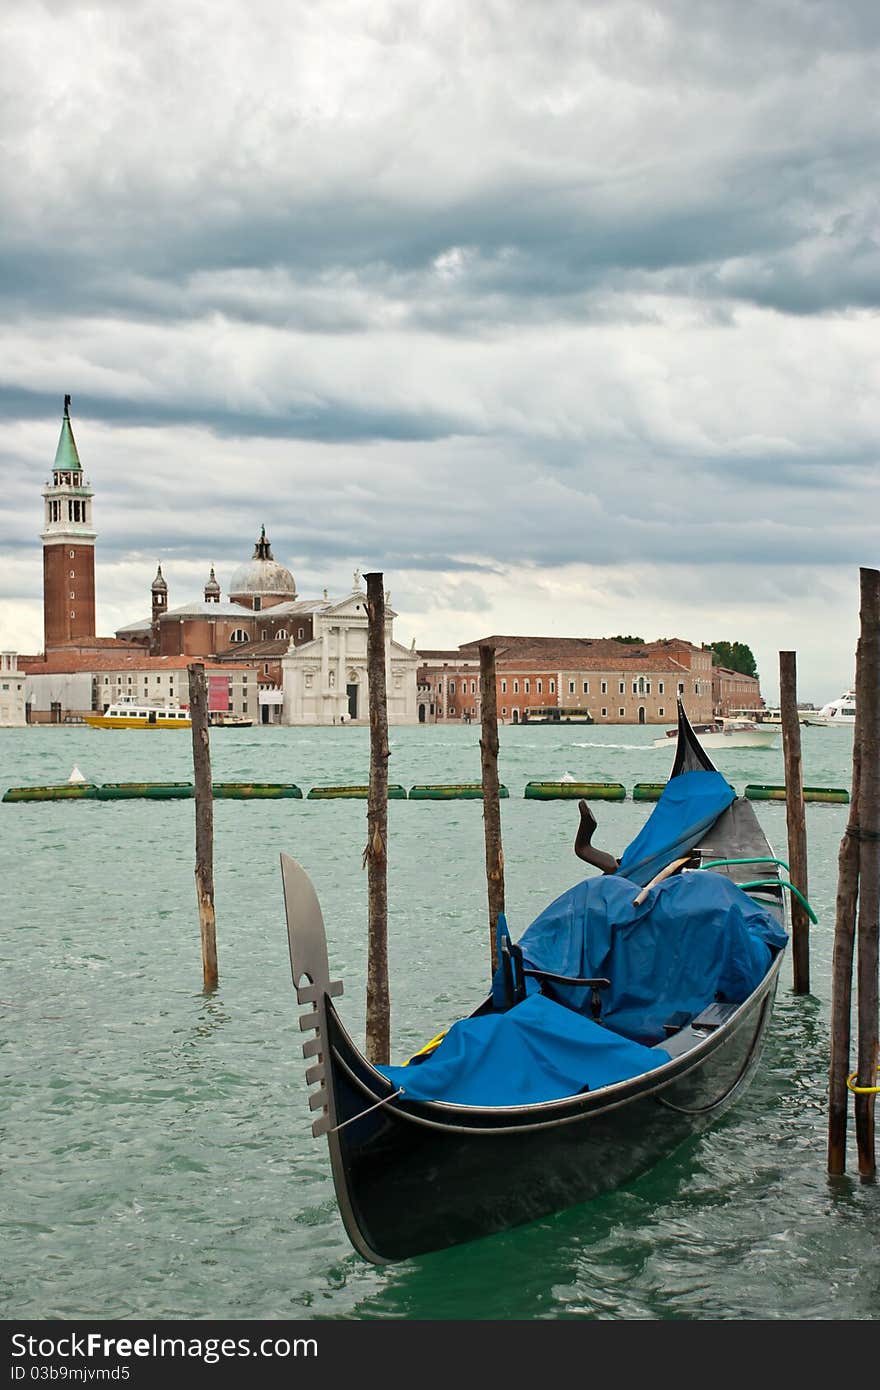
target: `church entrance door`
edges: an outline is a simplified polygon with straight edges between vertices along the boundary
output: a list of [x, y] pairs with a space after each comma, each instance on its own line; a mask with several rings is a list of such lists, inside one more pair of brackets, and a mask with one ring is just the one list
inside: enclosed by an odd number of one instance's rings
[[346, 690], [348, 701], [348, 707], [349, 717], [353, 720], [358, 719], [358, 685], [356, 684], [347, 684]]

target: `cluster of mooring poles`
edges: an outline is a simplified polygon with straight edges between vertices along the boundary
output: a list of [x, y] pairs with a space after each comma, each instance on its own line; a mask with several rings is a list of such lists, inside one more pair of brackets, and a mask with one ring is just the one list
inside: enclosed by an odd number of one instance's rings
[[[854, 1094], [855, 1127], [859, 1173], [864, 1180], [876, 1178], [874, 1109], [878, 1077], [878, 943], [880, 915], [880, 570], [860, 569], [860, 632], [856, 652], [856, 695], [852, 787], [848, 822], [839, 850], [835, 932], [832, 971], [831, 1046], [829, 1088], [828, 1173], [837, 1177], [845, 1173], [845, 1162], [849, 1091]], [[857, 1067], [850, 1072], [853, 968], [857, 949]]]

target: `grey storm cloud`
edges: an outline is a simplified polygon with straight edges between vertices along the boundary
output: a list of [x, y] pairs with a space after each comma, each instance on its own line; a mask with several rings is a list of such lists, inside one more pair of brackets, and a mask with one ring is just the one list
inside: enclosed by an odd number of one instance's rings
[[795, 593], [806, 562], [819, 572], [876, 558], [880, 242], [876, 171], [880, 158], [880, 9], [873, 0], [542, 0], [425, 0], [298, 0], [281, 8], [263, 0], [20, 0], [0, 17], [6, 65], [0, 98], [0, 471], [0, 550], [21, 565], [2, 581], [8, 598], [38, 594], [39, 487], [51, 462], [63, 393], [72, 392], [76, 435], [95, 486], [101, 553], [108, 565], [161, 555], [238, 564], [264, 519], [279, 557], [310, 572], [343, 572], [353, 559], [411, 572], [456, 574], [460, 610], [488, 613], [488, 583], [514, 561], [542, 572], [583, 563], [626, 571], [636, 563], [671, 573], [683, 553], [723, 598], [730, 565], [772, 572]]

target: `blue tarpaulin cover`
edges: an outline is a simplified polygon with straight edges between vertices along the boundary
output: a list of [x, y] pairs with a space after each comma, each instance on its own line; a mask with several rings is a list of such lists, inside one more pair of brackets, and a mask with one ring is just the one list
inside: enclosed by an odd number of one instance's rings
[[406, 1066], [378, 1068], [409, 1098], [479, 1106], [515, 1106], [549, 1101], [625, 1080], [663, 1064], [669, 1055], [657, 1045], [665, 1038], [664, 1024], [677, 1014], [691, 1018], [716, 999], [740, 1004], [755, 990], [788, 937], [773, 917], [726, 877], [711, 871], [686, 872], [656, 885], [637, 906], [633, 899], [657, 872], [696, 844], [736, 795], [719, 772], [695, 771], [672, 778], [643, 829], [625, 852], [617, 873], [583, 880], [548, 906], [519, 939], [525, 966], [572, 977], [610, 979], [610, 988], [602, 992], [601, 1024], [590, 1019], [591, 988], [560, 985], [526, 978], [527, 998], [505, 1011], [500, 973], [492, 983], [496, 1011], [457, 1022], [427, 1059]]
[[662, 869], [693, 847], [735, 798], [735, 791], [718, 771], [699, 770], [685, 773], [670, 779], [642, 830], [626, 849], [621, 859], [618, 871], [621, 876], [643, 887]]
[[380, 1067], [395, 1088], [402, 1086], [406, 1098], [478, 1106], [517, 1106], [554, 1100], [624, 1080], [662, 1065], [670, 1059], [663, 1050], [644, 1047], [616, 1034], [536, 992], [506, 1013], [491, 1013], [456, 1022], [433, 1054], [420, 1064]]
[[[612, 984], [602, 994], [601, 1023], [642, 1043], [662, 1041], [664, 1023], [676, 1012], [692, 1016], [717, 998], [733, 1003], [743, 1002], [762, 980], [776, 951], [787, 945], [787, 936], [774, 917], [728, 879], [710, 870], [684, 873], [661, 882], [636, 906], [637, 885], [615, 874], [581, 881], [547, 907], [519, 939], [526, 966], [575, 977], [607, 977]], [[567, 1006], [589, 1013], [590, 989], [552, 984], [546, 987]]]

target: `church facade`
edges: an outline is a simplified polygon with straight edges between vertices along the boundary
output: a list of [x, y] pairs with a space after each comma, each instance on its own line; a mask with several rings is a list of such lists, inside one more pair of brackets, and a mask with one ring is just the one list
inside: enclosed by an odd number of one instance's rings
[[[314, 640], [290, 647], [283, 659], [283, 723], [329, 725], [369, 720], [366, 593], [359, 571], [355, 571], [351, 595], [316, 612]], [[389, 724], [415, 724], [418, 720], [416, 673], [421, 659], [414, 648], [408, 649], [393, 640], [393, 621], [396, 615], [388, 605], [390, 595], [386, 593], [385, 649], [387, 718]]]

